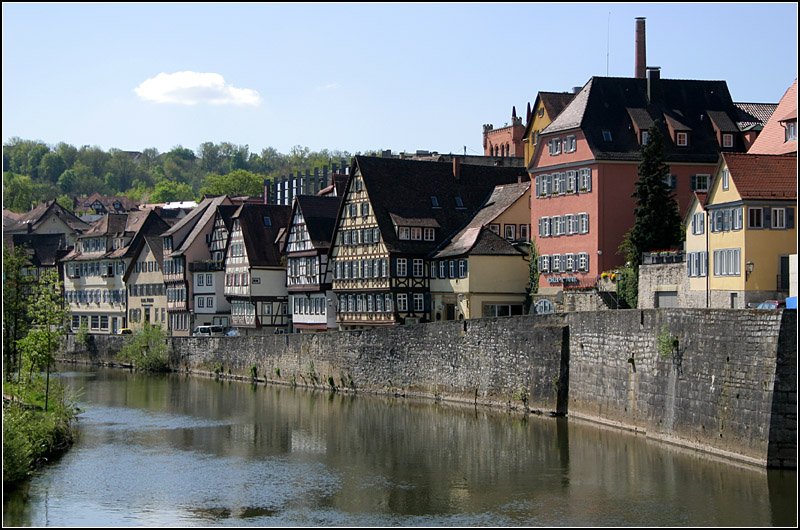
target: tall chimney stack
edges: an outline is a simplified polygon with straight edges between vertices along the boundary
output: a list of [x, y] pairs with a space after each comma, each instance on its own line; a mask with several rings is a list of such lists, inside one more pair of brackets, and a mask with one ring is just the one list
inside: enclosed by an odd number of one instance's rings
[[459, 157], [455, 156], [454, 156], [452, 160], [453, 170], [453, 174], [456, 181], [460, 180], [461, 168], [461, 161]]
[[639, 78], [644, 79], [646, 76], [646, 45], [645, 22], [645, 17], [636, 17], [635, 36], [635, 78]]

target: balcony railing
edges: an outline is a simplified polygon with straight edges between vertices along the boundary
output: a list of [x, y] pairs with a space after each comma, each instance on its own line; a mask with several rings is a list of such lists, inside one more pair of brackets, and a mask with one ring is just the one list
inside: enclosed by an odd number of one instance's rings
[[642, 253], [642, 264], [648, 265], [657, 264], [661, 264], [680, 263], [685, 262], [685, 253], [682, 251], [661, 251], [657, 252]]

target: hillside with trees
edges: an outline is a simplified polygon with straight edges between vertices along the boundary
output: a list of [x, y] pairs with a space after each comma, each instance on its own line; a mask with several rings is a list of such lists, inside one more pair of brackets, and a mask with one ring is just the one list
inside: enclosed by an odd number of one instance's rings
[[196, 151], [180, 146], [161, 154], [154, 147], [135, 152], [87, 146], [77, 147], [62, 142], [52, 147], [40, 141], [26, 140], [14, 137], [3, 145], [3, 207], [20, 213], [43, 201], [56, 199], [64, 207], [72, 209], [72, 197], [88, 195], [97, 192], [107, 195], [125, 195], [138, 202], [161, 202], [199, 199], [205, 194], [255, 195], [262, 192], [264, 180], [311, 168], [328, 166], [330, 162], [352, 157], [347, 151], [312, 151], [308, 147], [296, 146], [286, 155], [271, 147], [264, 148], [260, 153], [250, 152], [249, 146], [207, 142], [200, 145]]

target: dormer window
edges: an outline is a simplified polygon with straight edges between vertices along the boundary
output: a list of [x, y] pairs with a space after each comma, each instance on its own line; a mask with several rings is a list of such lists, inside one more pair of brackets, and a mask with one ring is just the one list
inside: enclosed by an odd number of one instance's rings
[[603, 129], [602, 132], [603, 137], [603, 141], [607, 142], [611, 142], [612, 140], [612, 136], [611, 131], [607, 129]]
[[456, 196], [455, 198], [456, 208], [460, 209], [464, 208], [464, 206], [462, 198], [460, 196]]
[[422, 240], [422, 229], [419, 227], [412, 227], [410, 231], [411, 236], [411, 240]]
[[688, 133], [684, 132], [677, 132], [676, 135], [676, 145], [681, 147], [688, 146]]
[[648, 144], [649, 140], [649, 131], [641, 131], [641, 145], [644, 146]]
[[271, 227], [272, 225], [271, 218], [268, 216], [263, 216], [263, 222], [265, 227]]
[[436, 196], [431, 196], [430, 199], [432, 208], [438, 208], [440, 207], [438, 199]]
[[797, 141], [797, 121], [789, 121], [785, 123], [785, 142], [792, 141]]
[[577, 144], [575, 135], [571, 135], [564, 138], [563, 143], [563, 153], [570, 153], [576, 151], [576, 146]]
[[722, 143], [724, 148], [732, 148], [733, 146], [733, 134], [729, 133], [723, 133], [722, 138]]
[[398, 230], [398, 236], [400, 240], [409, 240], [410, 238], [410, 228], [408, 227], [399, 227]]
[[426, 228], [428, 227], [424, 228], [424, 240], [427, 241], [434, 241], [435, 239], [435, 229], [433, 228]]

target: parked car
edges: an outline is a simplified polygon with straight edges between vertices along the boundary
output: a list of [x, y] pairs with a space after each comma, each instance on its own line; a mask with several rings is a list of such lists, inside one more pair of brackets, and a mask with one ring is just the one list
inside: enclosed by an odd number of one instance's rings
[[195, 327], [192, 333], [192, 337], [220, 337], [225, 336], [222, 326], [216, 325], [202, 325]]
[[785, 307], [785, 301], [777, 300], [767, 300], [760, 303], [756, 306], [756, 309], [765, 309], [769, 310], [780, 309]]
[[129, 328], [120, 328], [117, 332], [118, 335], [128, 335], [133, 334], [132, 330]]
[[238, 329], [234, 327], [228, 327], [230, 328], [225, 328], [224, 335], [230, 337], [236, 337], [240, 335]]

